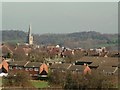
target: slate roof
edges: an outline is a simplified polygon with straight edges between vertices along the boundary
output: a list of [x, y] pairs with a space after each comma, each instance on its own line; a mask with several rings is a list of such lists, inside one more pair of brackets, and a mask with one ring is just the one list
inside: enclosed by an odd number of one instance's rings
[[99, 65], [102, 66], [100, 65], [105, 66], [118, 66], [118, 58], [104, 57], [93, 57], [95, 58], [91, 57], [82, 57], [84, 58], [80, 58], [82, 59], [77, 61], [81, 61], [92, 62], [90, 65]]
[[88, 62], [93, 62], [94, 61], [93, 57], [83, 57], [80, 59], [75, 61], [80, 61], [83, 62], [81, 61]]
[[78, 71], [83, 72], [84, 70], [84, 66], [80, 65], [71, 65], [69, 69], [71, 71]]
[[99, 62], [94, 62], [96, 61], [93, 62], [89, 65], [87, 66], [92, 67], [99, 67]]
[[39, 62], [29, 62], [28, 65], [27, 63], [25, 67], [39, 67], [43, 64]]
[[100, 61], [96, 60], [97, 61], [93, 61], [90, 65], [87, 66], [93, 67], [91, 66], [95, 67], [98, 67], [100, 65]]
[[50, 66], [50, 69], [54, 69], [63, 70], [67, 70], [70, 66], [72, 64], [54, 64]]
[[97, 69], [101, 72], [112, 73], [116, 73], [113, 71], [117, 71], [117, 67], [113, 67], [107, 66], [101, 67], [101, 66]]
[[76, 61], [75, 64], [80, 64], [80, 63], [84, 65], [84, 63], [91, 64], [93, 62], [91, 61], [79, 60], [80, 61]]
[[8, 63], [10, 64], [8, 65], [13, 66], [25, 66], [26, 65], [28, 61], [13, 61]]

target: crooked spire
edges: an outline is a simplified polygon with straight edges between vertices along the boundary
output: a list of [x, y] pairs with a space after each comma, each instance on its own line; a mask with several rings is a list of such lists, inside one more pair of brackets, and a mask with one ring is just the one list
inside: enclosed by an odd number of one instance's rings
[[29, 27], [27, 39], [27, 43], [30, 45], [33, 44], [33, 36], [31, 34], [31, 29], [32, 31], [31, 25], [30, 23]]
[[30, 37], [31, 35], [31, 23], [29, 26], [29, 30], [28, 33]]

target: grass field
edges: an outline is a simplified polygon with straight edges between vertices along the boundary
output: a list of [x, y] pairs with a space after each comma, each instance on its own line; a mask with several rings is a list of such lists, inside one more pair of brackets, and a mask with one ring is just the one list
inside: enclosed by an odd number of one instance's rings
[[44, 88], [48, 87], [48, 82], [44, 81], [35, 80], [31, 80], [32, 85], [36, 88]]

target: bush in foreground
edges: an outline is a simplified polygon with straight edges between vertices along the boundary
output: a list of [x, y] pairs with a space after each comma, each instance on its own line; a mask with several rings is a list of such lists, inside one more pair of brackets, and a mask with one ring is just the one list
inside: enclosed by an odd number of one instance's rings
[[96, 71], [93, 71], [91, 75], [87, 74], [88, 75], [82, 75], [77, 73], [73, 74], [71, 73], [67, 74], [65, 83], [63, 87], [65, 89], [76, 89], [81, 90], [94, 89], [92, 88], [99, 90], [97, 89], [101, 90], [107, 88], [105, 89], [110, 88], [116, 88], [113, 86], [115, 86], [112, 81], [111, 78], [113, 76], [107, 76]]
[[30, 82], [31, 78], [28, 73], [27, 73], [24, 71], [16, 71], [18, 72], [14, 72], [8, 73], [10, 74], [6, 77], [3, 77], [3, 87], [24, 87], [22, 88], [27, 87], [32, 87]]
[[114, 82], [113, 84], [113, 80], [115, 80], [115, 77], [114, 76], [110, 76], [109, 74], [109, 76], [99, 72], [100, 71], [95, 71], [93, 70], [90, 76], [89, 74], [85, 75], [84, 75], [80, 73], [74, 72], [74, 73], [67, 71], [69, 72], [58, 72], [60, 71], [51, 72], [48, 79], [49, 79], [49, 83], [52, 85], [50, 86], [55, 85], [59, 85], [63, 87], [63, 89], [67, 90], [71, 89], [70, 90], [74, 89], [73, 90], [75, 89], [76, 90], [76, 89], [79, 90], [84, 90], [84, 89], [86, 90], [95, 88], [95, 90], [97, 89], [98, 90], [98, 89], [101, 90], [104, 88], [116, 88]]

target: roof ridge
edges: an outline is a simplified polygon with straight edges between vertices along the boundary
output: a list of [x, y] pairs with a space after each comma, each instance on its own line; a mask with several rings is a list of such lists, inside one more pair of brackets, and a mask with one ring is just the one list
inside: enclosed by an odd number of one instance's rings
[[118, 69], [118, 68], [117, 66], [113, 72], [114, 74]]
[[72, 65], [73, 64], [70, 64], [67, 69], [69, 69]]
[[30, 61], [27, 61], [25, 65], [23, 66], [25, 67]]

